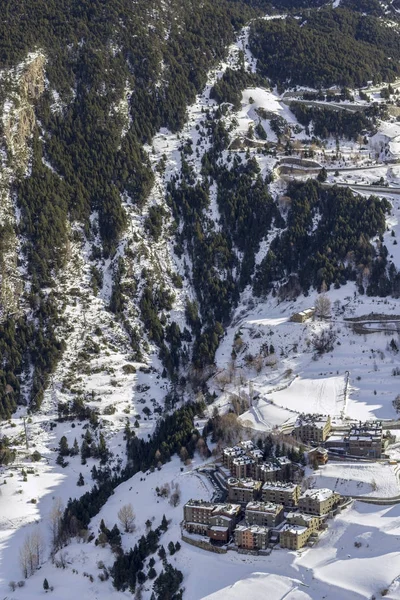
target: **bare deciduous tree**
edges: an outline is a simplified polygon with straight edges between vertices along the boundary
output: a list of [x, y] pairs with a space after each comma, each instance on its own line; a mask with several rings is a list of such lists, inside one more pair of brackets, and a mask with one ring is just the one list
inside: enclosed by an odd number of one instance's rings
[[43, 558], [45, 546], [44, 540], [41, 532], [37, 530], [26, 536], [23, 546], [20, 548], [19, 557], [20, 565], [24, 578], [31, 576], [38, 567]]
[[218, 386], [221, 391], [225, 391], [227, 385], [232, 381], [232, 377], [229, 371], [225, 370], [215, 375], [214, 380], [215, 382]]
[[43, 559], [43, 556], [46, 545], [42, 534], [40, 530], [36, 530], [31, 533], [30, 538], [30, 543], [35, 562], [36, 562], [36, 566], [39, 566]]
[[187, 450], [186, 448], [182, 446], [179, 453], [181, 461], [184, 462], [188, 459], [189, 455]]
[[168, 498], [170, 494], [170, 487], [169, 483], [164, 483], [158, 490], [158, 495], [165, 498]]
[[331, 302], [329, 298], [325, 293], [321, 293], [317, 298], [315, 302], [315, 312], [316, 316], [322, 319], [330, 318], [331, 314]]
[[175, 507], [179, 505], [181, 497], [181, 493], [180, 489], [179, 484], [176, 484], [175, 487], [174, 491], [171, 495], [169, 502], [171, 506]]
[[55, 560], [55, 567], [65, 569], [67, 565], [68, 559], [68, 553], [65, 551], [60, 551], [56, 557]]
[[25, 542], [24, 545], [20, 548], [19, 553], [19, 561], [22, 574], [25, 579], [30, 575], [30, 567], [29, 552], [28, 547]]
[[208, 450], [207, 445], [205, 441], [201, 436], [197, 442], [196, 447], [201, 457], [206, 458], [208, 457]]
[[61, 499], [57, 498], [54, 502], [52, 509], [49, 515], [50, 527], [52, 537], [52, 541], [53, 551], [57, 551], [60, 546], [62, 531], [62, 520], [64, 512], [64, 506]]
[[331, 352], [332, 351], [337, 338], [336, 332], [333, 327], [329, 327], [329, 328], [322, 331], [320, 333], [313, 336], [311, 341], [315, 351], [321, 355], [327, 352]]
[[131, 504], [127, 504], [122, 506], [118, 513], [118, 518], [125, 532], [129, 532], [133, 531], [134, 525], [135, 515]]

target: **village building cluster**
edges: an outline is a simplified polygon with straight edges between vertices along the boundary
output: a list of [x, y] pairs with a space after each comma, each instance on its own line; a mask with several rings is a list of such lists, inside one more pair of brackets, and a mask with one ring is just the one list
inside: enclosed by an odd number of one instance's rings
[[325, 441], [325, 447], [331, 451], [340, 454], [351, 455], [349, 456], [375, 459], [379, 459], [384, 457], [389, 441], [389, 435], [383, 431], [382, 422], [378, 421], [371, 421], [362, 423], [361, 421], [351, 425], [346, 431], [333, 434]]
[[[270, 462], [263, 462], [263, 452], [254, 446], [249, 440], [223, 450], [220, 471], [225, 477], [227, 493], [226, 503], [214, 503], [202, 500], [191, 500], [184, 505], [183, 513], [183, 528], [190, 534], [196, 534], [207, 538], [210, 543], [229, 544], [240, 551], [261, 552], [266, 551], [279, 543], [281, 547], [296, 550], [308, 544], [312, 545], [318, 538], [318, 532], [327, 527], [326, 521], [340, 509], [343, 500], [339, 494], [328, 489], [312, 489], [301, 492], [300, 482], [303, 472], [300, 465], [296, 465], [286, 457], [279, 457]], [[238, 469], [239, 464], [244, 469]]]
[[264, 482], [271, 481], [281, 481], [290, 480], [295, 477], [295, 472], [299, 471], [299, 465], [294, 464], [288, 457], [277, 457], [272, 460], [266, 461], [263, 460], [263, 451], [255, 447], [251, 441], [249, 441], [239, 443], [237, 446], [225, 448], [222, 453], [222, 466], [226, 468], [225, 474], [228, 474], [237, 479], [251, 479]]
[[389, 440], [389, 435], [383, 431], [382, 421], [370, 421], [345, 424], [333, 432], [330, 416], [310, 414], [301, 414], [297, 418], [290, 433], [296, 439], [307, 445], [320, 446], [316, 455], [318, 464], [324, 464], [328, 458], [328, 451], [338, 455], [346, 455], [350, 457], [359, 458], [379, 459], [384, 457]]

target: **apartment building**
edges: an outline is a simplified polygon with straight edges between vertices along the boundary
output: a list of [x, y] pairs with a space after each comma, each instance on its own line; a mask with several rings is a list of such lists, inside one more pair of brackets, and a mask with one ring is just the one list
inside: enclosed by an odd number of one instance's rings
[[361, 422], [351, 425], [348, 431], [345, 435], [336, 435], [331, 437], [325, 442], [325, 447], [341, 454], [346, 454], [357, 457], [362, 457], [375, 459], [380, 457], [385, 453], [386, 447], [389, 441], [383, 432], [382, 423], [379, 421], [370, 421], [363, 423]]
[[299, 485], [292, 483], [274, 482], [276, 483], [266, 482], [262, 488], [262, 502], [272, 502], [276, 504], [281, 504], [287, 507], [297, 506], [300, 493], [300, 489]]
[[347, 437], [348, 447], [348, 454], [355, 456], [359, 456], [371, 458], [380, 458], [385, 451], [387, 442], [383, 435], [382, 423], [380, 421], [359, 423], [352, 426]]
[[298, 416], [293, 430], [292, 435], [306, 444], [313, 442], [316, 443], [323, 443], [327, 438], [331, 430], [331, 421], [330, 416], [310, 414], [303, 414]]
[[299, 510], [308, 514], [319, 515], [323, 515], [328, 513], [337, 506], [341, 498], [339, 494], [327, 488], [320, 489], [310, 489], [305, 491], [299, 498], [298, 502]]
[[286, 548], [293, 550], [297, 550], [301, 548], [305, 545], [312, 534], [312, 530], [304, 526], [299, 525], [285, 524], [280, 533], [279, 539], [281, 547]]
[[284, 506], [281, 504], [277, 504], [270, 502], [250, 502], [246, 505], [245, 512], [245, 520], [248, 525], [258, 525], [266, 527], [273, 528], [283, 521], [284, 517]]
[[255, 477], [256, 464], [255, 460], [245, 455], [237, 457], [232, 460], [230, 470], [233, 477], [240, 479], [251, 477]]
[[184, 523], [185, 529], [191, 533], [195, 533], [208, 536], [214, 539], [219, 539], [223, 538], [226, 541], [240, 518], [241, 509], [240, 505], [234, 504], [215, 504], [210, 502], [199, 500], [191, 500], [184, 505]]
[[263, 459], [264, 454], [263, 451], [257, 448], [255, 448], [247, 452], [247, 455], [254, 460], [256, 464], [260, 464], [263, 460]]
[[270, 530], [266, 527], [258, 525], [238, 525], [235, 530], [234, 534], [235, 538], [235, 544], [240, 548], [253, 551], [258, 550], [267, 549], [270, 536]]
[[308, 462], [312, 465], [316, 463], [317, 466], [326, 464], [328, 461], [328, 452], [325, 448], [321, 447], [318, 447], [313, 449], [308, 452]]
[[228, 498], [229, 502], [237, 503], [245, 506], [247, 503], [258, 499], [261, 495], [262, 482], [249, 478], [239, 479], [231, 477], [227, 480], [228, 494]]
[[256, 478], [263, 482], [268, 482], [266, 481], [272, 482], [280, 480], [282, 471], [281, 467], [277, 464], [273, 464], [272, 462], [264, 462], [256, 466]]
[[322, 519], [319, 516], [307, 514], [300, 512], [289, 512], [286, 516], [286, 520], [288, 524], [293, 525], [297, 525], [308, 528], [315, 534], [320, 528]]
[[298, 465], [294, 465], [290, 459], [285, 456], [274, 458], [266, 462], [263, 461], [263, 451], [254, 446], [253, 442], [247, 440], [239, 443], [235, 446], [223, 449], [222, 454], [223, 469], [227, 469], [232, 477], [241, 479], [246, 478], [251, 478], [262, 481], [287, 481], [292, 479], [296, 470], [298, 469]]
[[233, 447], [227, 447], [223, 449], [222, 454], [222, 460], [223, 464], [227, 469], [231, 470], [233, 459], [245, 456], [245, 452], [244, 449], [237, 445]]

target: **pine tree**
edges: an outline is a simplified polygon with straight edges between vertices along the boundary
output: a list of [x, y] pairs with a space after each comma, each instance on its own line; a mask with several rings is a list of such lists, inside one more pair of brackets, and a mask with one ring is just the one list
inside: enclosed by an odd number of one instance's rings
[[45, 578], [43, 582], [43, 589], [47, 592], [49, 589], [49, 584], [47, 578]]
[[119, 546], [117, 547], [121, 546], [121, 536], [120, 531], [117, 525], [115, 524], [111, 530], [108, 537], [109, 538], [109, 542], [112, 547]]
[[90, 448], [86, 439], [84, 439], [81, 445], [81, 454], [82, 464], [86, 464], [82, 461], [84, 461], [91, 456], [91, 453]]
[[77, 484], [79, 486], [83, 486], [85, 484], [84, 479], [82, 473], [80, 473], [79, 476]]
[[325, 182], [327, 179], [327, 172], [324, 166], [319, 172], [317, 176], [317, 180], [320, 182]]
[[148, 578], [150, 579], [154, 579], [156, 577], [157, 573], [153, 566], [151, 567], [148, 572]]
[[62, 436], [59, 443], [59, 454], [62, 456], [68, 456], [70, 452], [68, 445], [68, 442], [66, 436]]
[[175, 546], [172, 540], [171, 540], [168, 545], [168, 549], [170, 553], [170, 555], [176, 554], [175, 553]]
[[109, 454], [109, 453], [104, 437], [102, 433], [100, 433], [99, 439], [99, 443], [97, 451], [100, 458], [100, 460], [101, 464], [105, 464], [108, 458]]
[[70, 451], [71, 456], [77, 456], [79, 453], [79, 446], [76, 438], [75, 437], [73, 444], [73, 446]]
[[168, 527], [168, 522], [164, 513], [160, 527], [163, 531], [167, 531]]
[[106, 528], [104, 520], [105, 519], [101, 519], [100, 526], [99, 525], [100, 531], [104, 533], [110, 531]]

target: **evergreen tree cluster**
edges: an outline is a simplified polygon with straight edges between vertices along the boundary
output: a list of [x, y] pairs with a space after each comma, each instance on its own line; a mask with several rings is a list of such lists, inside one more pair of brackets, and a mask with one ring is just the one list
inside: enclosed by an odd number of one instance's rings
[[[175, 131], [183, 125], [188, 104], [205, 82], [208, 68], [224, 55], [226, 46], [233, 38], [234, 31], [252, 12], [242, 4], [207, 0], [199, 7], [196, 2], [181, 3], [176, 0], [167, 8], [160, 3], [152, 9], [160, 11], [160, 19], [154, 19], [146, 1], [141, 0], [133, 5], [129, 0], [113, 0], [109, 2], [86, 0], [25, 0], [17, 5], [10, 0], [6, 0], [0, 25], [0, 68], [14, 65], [35, 47], [43, 48], [47, 56], [46, 71], [50, 86], [58, 92], [66, 107], [61, 111], [52, 110], [53, 98], [49, 88], [35, 107], [44, 131], [45, 156], [56, 170], [56, 175], [42, 164], [40, 149], [34, 148], [33, 174], [17, 186], [18, 197], [24, 212], [24, 228], [33, 246], [30, 253], [31, 270], [37, 273], [39, 284], [48, 277], [62, 255], [59, 250], [66, 238], [66, 215], [82, 221], [90, 228], [89, 215], [97, 210], [105, 257], [113, 252], [127, 221], [121, 203], [121, 193], [126, 192], [137, 205], [142, 206], [153, 183], [153, 175], [141, 143], [150, 141], [153, 134], [163, 126]], [[115, 107], [124, 96], [127, 85], [133, 89], [129, 109], [131, 124], [121, 141], [121, 131], [127, 124]], [[26, 19], [27, 14], [35, 14], [35, 19]], [[179, 24], [174, 18], [179, 13]]]
[[154, 468], [170, 460], [172, 455], [179, 452], [182, 446], [186, 448], [189, 456], [193, 456], [198, 438], [193, 423], [194, 415], [199, 413], [204, 406], [200, 403], [187, 404], [162, 420], [158, 422], [157, 427], [152, 437], [147, 441], [137, 438], [132, 431], [127, 436], [127, 448], [128, 462], [126, 468], [118, 474], [107, 473], [106, 477], [101, 477], [101, 472], [96, 469], [96, 478], [98, 482], [93, 488], [78, 499], [70, 499], [66, 508], [63, 521], [63, 529], [66, 535], [78, 535], [82, 529], [86, 529], [92, 517], [96, 515], [112, 494], [114, 489], [119, 485], [140, 471], [145, 471], [150, 468]]
[[306, 11], [300, 19], [291, 18], [253, 21], [249, 41], [254, 56], [258, 59], [257, 66], [261, 75], [268, 77], [273, 83], [310, 86], [316, 88], [340, 85], [355, 87], [365, 86], [370, 79], [375, 82], [392, 81], [399, 75], [400, 40], [396, 30], [388, 26], [375, 16], [364, 14], [340, 7], [339, 8], [325, 7], [319, 10]]
[[387, 0], [379, 1], [381, 0], [342, 0], [341, 5], [342, 8], [345, 8], [362, 13], [372, 15], [376, 17], [384, 17], [388, 10], [391, 6], [391, 2]]
[[5, 436], [0, 438], [0, 465], [7, 465], [15, 460], [16, 452], [9, 447], [10, 443], [9, 439]]
[[355, 140], [362, 134], [374, 132], [378, 117], [382, 119], [384, 109], [376, 104], [359, 111], [351, 112], [345, 110], [328, 108], [307, 106], [299, 102], [291, 102], [290, 109], [296, 117], [300, 124], [308, 128], [312, 122], [313, 128], [313, 134], [322, 139], [326, 139], [330, 136], [337, 138], [345, 138]]
[[[97, 259], [113, 256], [127, 221], [121, 200], [122, 194], [139, 207], [143, 206], [153, 183], [153, 174], [143, 146], [163, 125], [176, 132], [183, 124], [186, 116], [186, 107], [205, 83], [208, 69], [225, 55], [227, 45], [233, 40], [235, 30], [256, 12], [242, 1], [210, 0], [203, 2], [173, 0], [167, 5], [158, 0], [150, 8], [147, 0], [133, 3], [129, 0], [26, 0], [16, 3], [11, 0], [3, 0], [0, 27], [0, 69], [13, 67], [37, 47], [46, 54], [46, 90], [33, 106], [41, 127], [33, 135], [31, 168], [28, 176], [16, 179], [13, 190], [21, 215], [17, 233], [23, 237], [32, 294], [32, 312], [29, 320], [10, 317], [1, 325], [0, 418], [8, 418], [21, 399], [19, 390], [22, 373], [32, 364], [34, 371], [27, 400], [38, 407], [49, 376], [63, 350], [54, 333], [58, 321], [58, 311], [43, 318], [44, 301], [37, 299], [41, 289], [50, 287], [54, 276], [65, 263], [68, 253], [69, 239], [68, 220], [80, 221], [85, 237], [101, 235], [102, 247], [96, 247]], [[118, 268], [110, 308], [120, 316], [123, 310], [120, 286], [121, 273]], [[160, 215], [153, 209], [146, 226], [155, 240], [160, 232]], [[128, 115], [123, 115], [117, 108], [128, 90], [133, 90], [128, 99]], [[55, 108], [53, 91], [58, 92], [59, 106]], [[3, 226], [0, 232], [1, 243], [7, 232]]]
[[232, 104], [235, 110], [239, 110], [242, 93], [241, 93], [246, 87], [255, 86], [259, 83], [258, 78], [254, 74], [247, 72], [243, 65], [240, 68], [236, 69], [227, 68], [222, 77], [215, 83], [210, 92], [210, 98], [215, 99], [219, 104], [226, 103]]
[[[123, 590], [128, 589], [134, 593], [137, 582], [141, 584], [149, 577], [151, 579], [157, 575], [149, 572], [147, 577], [143, 571], [145, 559], [155, 553], [159, 546], [159, 541], [162, 534], [167, 530], [168, 526], [167, 520], [164, 515], [161, 525], [154, 530], [150, 529], [146, 535], [142, 535], [137, 544], [126, 553], [121, 553], [117, 558], [111, 570], [114, 587], [118, 590]], [[153, 558], [150, 569], [154, 568], [155, 562]], [[166, 556], [164, 550], [163, 556], [166, 565]]]
[[[390, 209], [389, 202], [372, 196], [366, 198], [356, 195], [349, 189], [336, 187], [324, 189], [318, 181], [310, 180], [305, 183], [290, 183], [288, 192], [291, 202], [285, 230], [272, 241], [269, 251], [256, 270], [253, 288], [257, 296], [263, 295], [273, 290], [277, 283], [288, 281], [294, 274], [300, 287], [297, 292], [301, 290], [307, 292], [312, 285], [319, 289], [322, 284], [340, 286], [348, 280], [356, 280], [359, 270], [372, 269], [373, 265], [380, 263], [375, 248], [369, 240], [374, 236], [383, 234], [385, 227], [385, 215]], [[314, 220], [318, 217], [316, 226]]]
[[[216, 349], [223, 334], [223, 326], [229, 319], [241, 291], [250, 281], [254, 270], [255, 256], [261, 241], [273, 224], [279, 226], [283, 224], [279, 211], [268, 190], [269, 178], [263, 179], [256, 158], [228, 155], [228, 166], [219, 160], [229, 141], [229, 136], [221, 119], [219, 108], [214, 115], [208, 114], [201, 124], [203, 134], [209, 139], [212, 145], [202, 158], [202, 181], [196, 181], [188, 165], [182, 180], [173, 179], [169, 182], [167, 200], [177, 225], [175, 252], [180, 256], [186, 249], [192, 261], [192, 281], [199, 302], [196, 307], [189, 302], [186, 308], [186, 315], [195, 337], [192, 361], [196, 367], [201, 368], [213, 362]], [[220, 215], [219, 228], [215, 229], [207, 213], [210, 203], [210, 187], [216, 185], [218, 206]]]
[[[18, 404], [28, 403], [32, 409], [40, 407], [45, 389], [63, 351], [65, 342], [58, 340], [55, 334], [55, 325], [60, 322], [54, 296], [51, 294], [46, 297], [41, 293], [33, 293], [29, 296], [35, 321], [25, 316], [17, 318], [10, 315], [0, 324], [0, 355], [2, 360], [0, 370], [0, 418], [9, 418]], [[27, 396], [21, 396], [20, 376], [25, 377], [30, 386]]]

